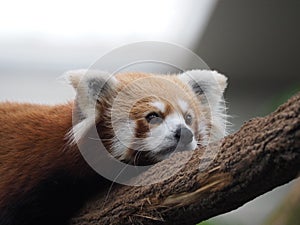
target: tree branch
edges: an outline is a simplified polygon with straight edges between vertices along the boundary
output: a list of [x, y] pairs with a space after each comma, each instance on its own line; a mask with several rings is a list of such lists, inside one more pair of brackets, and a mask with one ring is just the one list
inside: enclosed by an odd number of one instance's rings
[[[296, 178], [300, 170], [300, 93], [266, 117], [253, 119], [244, 124], [238, 132], [228, 136], [219, 143], [211, 146], [207, 149], [197, 149], [189, 161], [176, 175], [155, 184], [137, 187], [119, 185], [115, 184], [110, 193], [104, 192], [100, 193], [85, 206], [78, 215], [71, 220], [70, 224], [76, 225], [121, 224], [194, 224], [237, 208], [256, 197]], [[176, 169], [180, 161], [187, 156], [188, 152], [177, 153], [171, 158], [157, 164], [146, 173], [149, 181], [156, 177], [165, 176], [166, 169]]]

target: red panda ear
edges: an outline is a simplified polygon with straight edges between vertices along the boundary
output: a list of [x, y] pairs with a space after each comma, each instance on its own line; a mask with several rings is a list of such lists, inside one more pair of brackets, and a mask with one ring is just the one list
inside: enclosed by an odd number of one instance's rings
[[112, 94], [116, 87], [117, 81], [115, 77], [106, 72], [99, 71], [93, 70], [76, 70], [74, 71], [70, 71], [65, 74], [66, 77], [74, 88], [76, 92], [75, 106], [76, 106], [82, 117], [81, 121], [73, 127], [72, 135], [74, 139], [79, 140], [88, 130], [95, 122], [95, 120], [99, 115], [99, 113], [96, 106], [99, 101], [106, 99]]
[[82, 114], [86, 117], [90, 116], [95, 109], [96, 104], [98, 100], [111, 94], [116, 87], [117, 81], [115, 77], [106, 72], [99, 71], [93, 70], [77, 70], [73, 71], [66, 72], [66, 75], [71, 84], [74, 88], [76, 92], [76, 101], [80, 110]]
[[73, 87], [76, 90], [80, 81], [88, 71], [89, 70], [83, 69], [79, 69], [81, 70], [77, 70], [67, 71], [64, 75], [65, 77]]
[[180, 78], [183, 82], [188, 84], [193, 90], [197, 95], [205, 95], [206, 99], [210, 102], [208, 103], [215, 105], [219, 103], [222, 99], [223, 94], [225, 89], [227, 86], [227, 78], [223, 75], [215, 71], [205, 70], [190, 70], [192, 71], [187, 71], [179, 75], [179, 80]]

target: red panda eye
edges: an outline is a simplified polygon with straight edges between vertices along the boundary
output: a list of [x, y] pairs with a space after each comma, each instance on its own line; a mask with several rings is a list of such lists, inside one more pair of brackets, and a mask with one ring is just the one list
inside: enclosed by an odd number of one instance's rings
[[157, 124], [161, 122], [161, 119], [158, 113], [154, 112], [152, 112], [148, 114], [145, 118], [146, 119], [148, 123], [155, 124]]
[[192, 116], [189, 114], [188, 113], [185, 117], [185, 120], [188, 125], [191, 125], [192, 123]]

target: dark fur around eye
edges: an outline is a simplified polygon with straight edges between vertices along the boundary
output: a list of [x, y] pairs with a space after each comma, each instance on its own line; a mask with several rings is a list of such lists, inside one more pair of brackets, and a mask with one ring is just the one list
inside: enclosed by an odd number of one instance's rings
[[145, 118], [146, 119], [148, 123], [152, 124], [156, 124], [161, 123], [161, 118], [159, 114], [155, 112], [152, 112], [148, 114]]

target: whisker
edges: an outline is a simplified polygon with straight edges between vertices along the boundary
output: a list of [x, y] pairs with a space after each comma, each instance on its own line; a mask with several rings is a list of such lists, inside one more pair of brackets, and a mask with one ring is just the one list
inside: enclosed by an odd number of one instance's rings
[[138, 156], [140, 153], [140, 151], [138, 151], [135, 155], [133, 162], [133, 165], [136, 166], [137, 166], [137, 163], [136, 165], [138, 157]]
[[88, 139], [93, 140], [101, 140], [103, 139], [97, 138], [88, 137]]
[[112, 189], [114, 182], [115, 184], [117, 179], [128, 166], [128, 164], [126, 164], [115, 177], [112, 182], [107, 193], [104, 201], [103, 204], [102, 208], [104, 208], [105, 204], [108, 199], [110, 193]]

